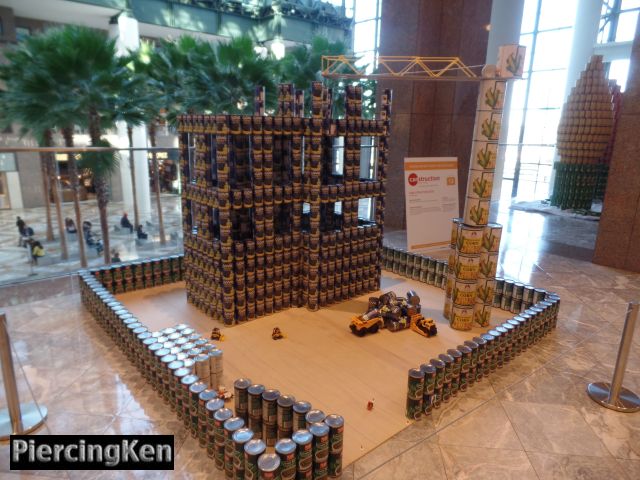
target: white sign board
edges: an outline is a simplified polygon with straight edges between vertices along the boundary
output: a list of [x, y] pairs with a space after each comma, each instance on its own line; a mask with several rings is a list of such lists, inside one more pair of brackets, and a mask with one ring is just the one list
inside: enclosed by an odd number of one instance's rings
[[450, 244], [452, 219], [459, 216], [458, 194], [457, 157], [422, 157], [418, 158], [404, 158], [404, 177], [407, 235], [407, 249], [414, 252], [444, 247]]

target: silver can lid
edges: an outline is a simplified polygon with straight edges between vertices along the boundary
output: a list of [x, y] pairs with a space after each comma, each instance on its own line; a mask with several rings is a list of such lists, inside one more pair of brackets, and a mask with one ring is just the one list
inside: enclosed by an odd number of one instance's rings
[[288, 438], [284, 438], [277, 441], [275, 445], [275, 450], [278, 454], [287, 455], [293, 453], [297, 449], [296, 443], [292, 440]]
[[298, 401], [294, 403], [293, 408], [294, 412], [299, 413], [303, 413], [305, 414], [310, 411], [311, 407], [310, 403], [306, 401]]
[[258, 384], [253, 384], [248, 387], [248, 393], [251, 395], [262, 395], [262, 394], [265, 390], [265, 389], [264, 385]]
[[331, 414], [326, 417], [324, 421], [329, 427], [334, 428], [338, 428], [344, 426], [344, 419], [342, 416], [335, 414]]
[[[198, 395], [206, 390], [208, 385], [206, 383], [199, 381], [195, 382], [197, 383], [192, 383], [189, 388], [189, 391], [194, 394], [198, 394]], [[184, 384], [184, 380], [183, 378], [183, 382]]]
[[292, 440], [299, 445], [305, 445], [311, 442], [313, 437], [309, 430], [303, 429], [294, 432], [292, 436]]
[[244, 450], [246, 454], [254, 456], [256, 455], [260, 455], [266, 451], [266, 445], [264, 441], [260, 439], [253, 439], [244, 444]]
[[176, 355], [170, 354], [168, 354], [164, 356], [159, 360], [164, 364], [169, 364], [177, 360], [177, 359]]
[[208, 389], [203, 390], [199, 395], [199, 399], [201, 402], [205, 402], [205, 404], [213, 399], [217, 398], [217, 392], [214, 390]]
[[277, 404], [281, 407], [286, 408], [291, 407], [294, 405], [295, 401], [295, 397], [294, 397], [290, 395], [282, 395], [277, 399]]
[[192, 374], [184, 376], [181, 380], [181, 383], [186, 386], [190, 386], [195, 383], [198, 382], [199, 378], [197, 375]]
[[243, 418], [239, 417], [235, 416], [237, 417], [232, 417], [224, 421], [224, 429], [232, 432], [244, 427], [245, 422]]
[[175, 360], [167, 365], [167, 367], [168, 369], [174, 371], [184, 367], [184, 363], [183, 362], [179, 360]]
[[309, 430], [312, 435], [316, 437], [321, 437], [329, 434], [329, 426], [324, 423], [312, 423], [309, 428]]
[[172, 334], [177, 332], [176, 331], [175, 329], [171, 327], [164, 328], [166, 329], [161, 330], [162, 333], [167, 336]]
[[[161, 348], [155, 350], [154, 355], [159, 358], [161, 358], [171, 353], [171, 350], [167, 348]], [[155, 344], [151, 346], [155, 346]]]
[[425, 373], [419, 369], [417, 368], [411, 368], [408, 372], [409, 377], [417, 379], [420, 379], [425, 377]]
[[274, 453], [262, 453], [258, 459], [258, 467], [261, 472], [274, 472], [279, 468], [280, 464], [280, 459], [278, 455]]
[[316, 409], [315, 410], [311, 410], [306, 414], [305, 419], [309, 424], [317, 423], [319, 422], [323, 422], [326, 417], [326, 415], [322, 410]]
[[233, 413], [232, 410], [223, 407], [215, 411], [214, 416], [215, 420], [224, 422], [229, 419], [233, 417]]
[[251, 384], [251, 380], [246, 378], [241, 378], [234, 381], [234, 388], [237, 389], [241, 390], [248, 389], [248, 388]]
[[216, 397], [207, 402], [205, 406], [205, 408], [209, 411], [216, 412], [219, 410], [224, 408], [224, 400]]
[[143, 340], [143, 344], [147, 346], [158, 343], [157, 340], [157, 338], [151, 336]]
[[278, 390], [272, 389], [268, 389], [263, 392], [262, 396], [264, 400], [269, 401], [275, 401], [280, 396], [280, 392]]
[[189, 368], [183, 367], [177, 369], [173, 372], [175, 377], [182, 378], [191, 374], [191, 369]]
[[233, 433], [232, 438], [235, 443], [239, 444], [243, 444], [251, 440], [254, 434], [253, 431], [248, 428], [240, 428]]

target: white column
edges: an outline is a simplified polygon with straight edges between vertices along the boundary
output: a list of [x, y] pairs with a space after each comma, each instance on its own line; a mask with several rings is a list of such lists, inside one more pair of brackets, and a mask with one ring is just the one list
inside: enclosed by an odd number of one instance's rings
[[[136, 151], [133, 156], [136, 180], [136, 192], [139, 215], [141, 221], [149, 220], [151, 216], [151, 204], [149, 182], [149, 171], [146, 151]], [[117, 40], [116, 44], [119, 56], [139, 48], [140, 44], [138, 21], [121, 13], [116, 24], [109, 24], [109, 36]], [[120, 173], [122, 185], [122, 192], [124, 207], [129, 214], [129, 218], [133, 221], [133, 195], [128, 151], [121, 151]], [[146, 127], [142, 126], [133, 128], [133, 148], [144, 148], [148, 147], [147, 140]], [[128, 148], [127, 128], [124, 122], [117, 122], [118, 148]]]
[[10, 205], [12, 209], [23, 209], [23, 204], [21, 188], [19, 174], [17, 171], [6, 172], [7, 187]]
[[[498, 59], [498, 48], [502, 45], [519, 43], [521, 25], [524, 7], [524, 0], [493, 0], [492, 5], [490, 30], [488, 42], [486, 64], [496, 64]], [[498, 202], [501, 195], [506, 147], [502, 146], [498, 150], [494, 179], [494, 185], [492, 197], [492, 202]], [[505, 97], [499, 144], [505, 144], [507, 140], [512, 87], [508, 87]], [[527, 57], [531, 54], [527, 51]], [[523, 80], [515, 80], [511, 82]]]
[[601, 14], [602, 4], [602, 0], [580, 0], [577, 7], [573, 33], [572, 48], [567, 71], [567, 78], [564, 97], [566, 99], [577, 80], [581, 72], [585, 67], [593, 53], [597, 38]]

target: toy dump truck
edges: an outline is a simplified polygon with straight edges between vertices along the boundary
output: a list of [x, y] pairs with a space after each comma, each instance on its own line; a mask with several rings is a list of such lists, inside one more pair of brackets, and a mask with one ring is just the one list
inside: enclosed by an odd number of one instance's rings
[[361, 337], [369, 333], [376, 333], [380, 328], [384, 328], [384, 321], [377, 309], [374, 309], [361, 316], [353, 316], [350, 325], [350, 330], [356, 335]]

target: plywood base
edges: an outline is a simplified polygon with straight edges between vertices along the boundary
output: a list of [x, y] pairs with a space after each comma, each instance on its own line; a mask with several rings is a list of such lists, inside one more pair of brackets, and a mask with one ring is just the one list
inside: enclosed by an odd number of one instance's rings
[[[304, 400], [327, 413], [337, 413], [345, 417], [344, 466], [349, 464], [398, 432], [409, 423], [404, 415], [408, 369], [421, 364], [487, 329], [479, 328], [466, 332], [452, 330], [441, 314], [445, 291], [384, 271], [381, 292], [367, 295], [314, 312], [295, 308], [230, 328], [222, 328], [226, 340], [218, 345], [224, 352], [225, 383], [230, 389], [236, 378], [244, 377]], [[439, 333], [436, 337], [426, 338], [408, 330], [393, 333], [386, 330], [360, 338], [353, 335], [348, 328], [350, 318], [366, 311], [368, 298], [390, 290], [403, 297], [408, 290], [415, 290], [421, 298], [423, 316], [436, 319]], [[183, 282], [119, 295], [118, 299], [150, 329], [156, 330], [186, 322], [207, 337], [213, 327], [221, 325], [187, 303]], [[499, 324], [513, 315], [495, 309], [492, 323]], [[277, 325], [288, 338], [276, 341], [271, 339], [271, 332]], [[371, 412], [365, 408], [370, 399], [375, 405]]]

